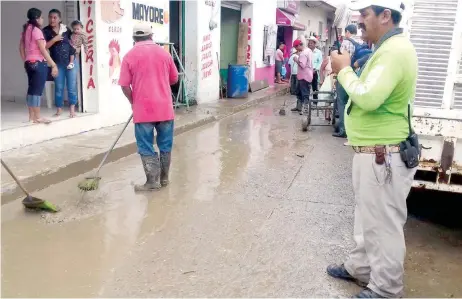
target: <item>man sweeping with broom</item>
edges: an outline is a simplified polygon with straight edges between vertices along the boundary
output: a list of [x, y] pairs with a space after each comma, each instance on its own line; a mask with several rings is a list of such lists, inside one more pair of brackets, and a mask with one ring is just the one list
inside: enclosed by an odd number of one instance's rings
[[[119, 83], [124, 94], [132, 106], [133, 114], [133, 120], [135, 124], [135, 135], [138, 149], [146, 176], [146, 183], [142, 185], [135, 185], [135, 191], [154, 191], [169, 183], [168, 176], [171, 158], [171, 152], [173, 143], [174, 113], [170, 86], [178, 82], [178, 71], [170, 54], [152, 41], [152, 27], [147, 24], [135, 24], [133, 30], [134, 47], [124, 56], [121, 68]], [[156, 141], [160, 152], [159, 156], [154, 149], [154, 128], [157, 133]]]

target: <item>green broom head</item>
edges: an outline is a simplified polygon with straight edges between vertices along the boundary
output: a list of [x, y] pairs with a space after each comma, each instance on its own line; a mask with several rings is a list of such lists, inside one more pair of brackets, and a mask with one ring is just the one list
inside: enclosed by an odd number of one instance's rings
[[87, 178], [79, 183], [77, 187], [83, 191], [90, 191], [97, 190], [99, 186], [99, 181], [102, 179], [99, 177], [94, 177], [90, 178]]
[[31, 209], [39, 210], [43, 210], [55, 213], [59, 211], [59, 209], [53, 204], [51, 202], [39, 199], [38, 198], [29, 196], [25, 198], [22, 202], [25, 207]]

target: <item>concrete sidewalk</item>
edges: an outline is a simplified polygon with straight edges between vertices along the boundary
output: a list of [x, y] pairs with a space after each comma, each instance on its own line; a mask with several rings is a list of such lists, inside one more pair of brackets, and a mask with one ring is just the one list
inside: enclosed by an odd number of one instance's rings
[[[23, 183], [28, 191], [32, 192], [63, 181], [96, 168], [106, 152], [124, 125], [121, 124], [62, 138], [51, 140], [17, 149], [2, 152], [2, 158]], [[212, 104], [205, 104], [193, 107], [188, 111], [184, 109], [177, 110], [175, 122], [175, 136], [201, 126], [221, 119], [278, 96], [287, 94], [289, 90], [288, 85], [280, 85], [270, 88], [249, 95], [248, 99], [233, 99], [221, 100]], [[132, 124], [131, 122], [106, 162], [113, 162], [136, 152], [136, 147]], [[22, 193], [8, 173], [2, 167], [1, 174], [1, 200], [3, 204], [22, 196]]]

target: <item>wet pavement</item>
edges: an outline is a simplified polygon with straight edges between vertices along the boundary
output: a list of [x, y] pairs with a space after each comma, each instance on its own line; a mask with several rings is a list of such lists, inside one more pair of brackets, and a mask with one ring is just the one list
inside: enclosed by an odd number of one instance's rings
[[[351, 187], [351, 150], [343, 145], [344, 140], [332, 139], [330, 127], [315, 127], [308, 133], [301, 132], [299, 116], [289, 113], [282, 118], [278, 113], [283, 97], [175, 137], [171, 174], [171, 184], [163, 190], [149, 194], [134, 194], [132, 184], [142, 182], [145, 177], [137, 154], [103, 167], [99, 191], [79, 193], [77, 185], [88, 173], [33, 193], [38, 197], [52, 201], [63, 209], [59, 214], [25, 213], [18, 200], [2, 206], [2, 297], [329, 297], [348, 296], [359, 290], [355, 285], [330, 279], [325, 273], [325, 267], [330, 263], [342, 261], [352, 246], [353, 207], [354, 203]], [[406, 226], [408, 254], [406, 262], [406, 297], [462, 297], [462, 229], [451, 229], [411, 217]]]

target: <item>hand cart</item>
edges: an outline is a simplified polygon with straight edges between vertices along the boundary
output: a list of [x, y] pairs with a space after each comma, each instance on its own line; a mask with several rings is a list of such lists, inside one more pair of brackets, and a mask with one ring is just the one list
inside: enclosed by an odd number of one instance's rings
[[[314, 92], [309, 96], [308, 103], [304, 103], [303, 108], [302, 131], [306, 132], [310, 126], [330, 126], [335, 124], [335, 111], [336, 95], [336, 91], [334, 90], [332, 91], [318, 91]], [[317, 111], [317, 116], [319, 116], [319, 111], [324, 111], [324, 116], [328, 112], [330, 112], [330, 120], [326, 123], [312, 124], [311, 118], [313, 109]], [[323, 94], [324, 95], [329, 95], [324, 99], [318, 99], [314, 100], [312, 96], [316, 94], [319, 95]], [[317, 102], [316, 106], [313, 102]], [[318, 105], [322, 103], [325, 105]]]

